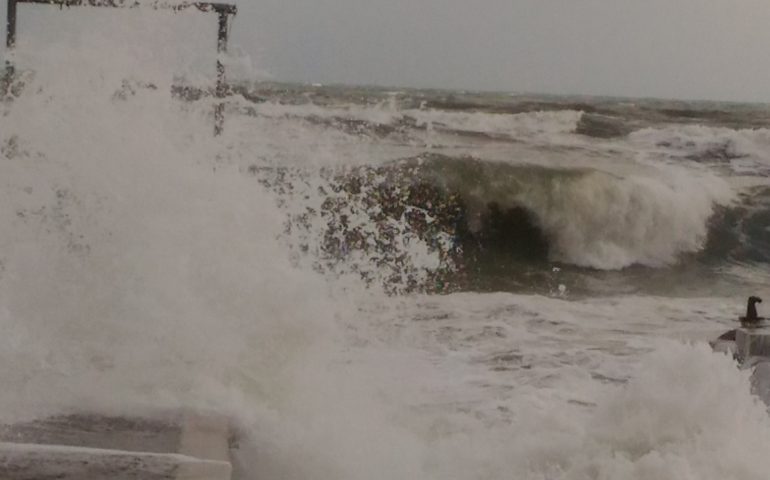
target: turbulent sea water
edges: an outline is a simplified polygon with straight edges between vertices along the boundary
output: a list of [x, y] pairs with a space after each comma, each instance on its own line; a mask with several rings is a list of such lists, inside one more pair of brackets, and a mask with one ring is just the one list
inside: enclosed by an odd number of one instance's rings
[[770, 107], [764, 105], [248, 83], [234, 85], [222, 137], [212, 137], [212, 98], [181, 94], [169, 59], [184, 60], [157, 27], [170, 19], [139, 14], [134, 19], [155, 47], [150, 53], [121, 40], [125, 23], [103, 22], [113, 44], [87, 37], [74, 45], [22, 43], [17, 60], [26, 67], [14, 98], [2, 102], [0, 121], [0, 420], [13, 421], [51, 413], [89, 410], [122, 413], [183, 406], [225, 411], [239, 424], [238, 478], [328, 479], [765, 479], [770, 467], [770, 418], [731, 358], [711, 352], [706, 342], [733, 324], [749, 294], [764, 294], [770, 285]]

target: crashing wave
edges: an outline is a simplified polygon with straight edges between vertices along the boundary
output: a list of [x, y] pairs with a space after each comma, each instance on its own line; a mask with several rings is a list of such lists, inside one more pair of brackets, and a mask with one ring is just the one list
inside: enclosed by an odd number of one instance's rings
[[[719, 206], [729, 206], [733, 193], [720, 179], [674, 168], [620, 175], [593, 169], [563, 169], [485, 161], [473, 158], [426, 154], [377, 167], [371, 166], [322, 171], [320, 175], [299, 170], [251, 168], [251, 172], [278, 194], [283, 207], [291, 213], [286, 232], [298, 240], [298, 252], [312, 252], [318, 267], [357, 272], [369, 282], [382, 279], [391, 289], [413, 291], [450, 281], [463, 283], [481, 264], [510, 263], [546, 264], [552, 262], [603, 270], [620, 269], [634, 265], [661, 267], [675, 264], [685, 255], [702, 251], [709, 241], [710, 221]], [[433, 254], [433, 261], [423, 260]]]

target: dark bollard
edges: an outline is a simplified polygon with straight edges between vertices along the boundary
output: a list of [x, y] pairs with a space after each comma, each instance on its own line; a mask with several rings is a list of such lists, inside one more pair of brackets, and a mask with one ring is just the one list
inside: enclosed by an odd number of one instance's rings
[[761, 303], [762, 299], [756, 296], [751, 296], [748, 298], [746, 316], [739, 318], [742, 324], [755, 325], [765, 319], [762, 317], [758, 316], [756, 305], [757, 303]]

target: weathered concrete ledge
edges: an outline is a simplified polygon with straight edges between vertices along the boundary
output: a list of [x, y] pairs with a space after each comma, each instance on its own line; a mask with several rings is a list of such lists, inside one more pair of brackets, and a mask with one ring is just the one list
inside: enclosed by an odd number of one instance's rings
[[770, 327], [762, 325], [755, 327], [741, 327], [736, 330], [735, 353], [739, 361], [743, 362], [747, 361], [753, 357], [762, 357], [766, 359], [770, 359]]
[[188, 413], [179, 413], [153, 419], [82, 414], [50, 417], [28, 422], [0, 426], [0, 480], [10, 480], [230, 480], [232, 475], [229, 450], [230, 440], [229, 422], [222, 416]]
[[231, 480], [231, 466], [229, 462], [204, 460], [183, 455], [124, 451], [53, 445], [0, 443], [0, 477], [4, 480], [103, 480]]

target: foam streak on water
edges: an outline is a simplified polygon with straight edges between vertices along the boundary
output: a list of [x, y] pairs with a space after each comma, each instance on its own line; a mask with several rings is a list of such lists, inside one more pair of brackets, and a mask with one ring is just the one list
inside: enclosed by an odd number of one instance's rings
[[224, 136], [212, 137], [211, 99], [180, 101], [169, 94], [174, 83], [207, 79], [195, 56], [211, 38], [208, 26], [185, 31], [185, 55], [174, 56], [171, 46], [182, 34], [162, 27], [177, 16], [147, 17], [141, 10], [125, 22], [106, 17], [71, 42], [23, 42], [16, 58], [28, 71], [21, 94], [0, 109], [0, 421], [16, 421], [46, 414], [84, 410], [125, 415], [173, 407], [212, 408], [233, 416], [240, 432], [237, 478], [559, 480], [614, 479], [765, 479], [770, 468], [770, 418], [751, 392], [748, 377], [729, 357], [711, 352], [705, 342], [731, 325], [745, 294], [767, 288], [769, 198], [766, 115], [760, 107], [722, 106], [722, 115], [695, 104], [687, 112], [654, 102], [643, 107], [610, 100], [514, 99], [504, 95], [263, 86], [243, 89], [231, 102]]

